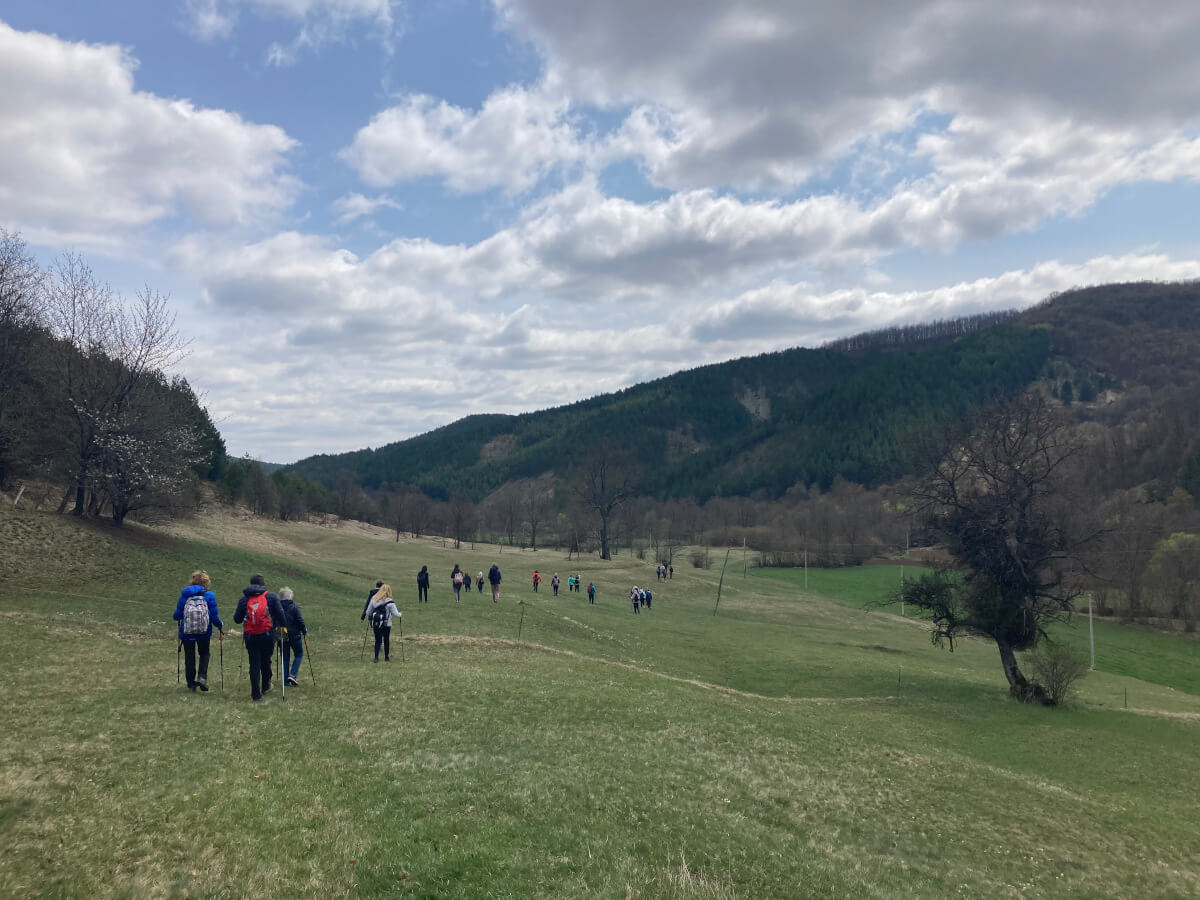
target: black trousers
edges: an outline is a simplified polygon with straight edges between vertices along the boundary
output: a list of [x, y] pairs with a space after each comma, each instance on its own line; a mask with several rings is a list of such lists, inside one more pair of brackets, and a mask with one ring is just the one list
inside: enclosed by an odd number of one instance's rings
[[[210, 657], [210, 639], [204, 638], [196, 641], [183, 641], [185, 661], [185, 671], [188, 687], [193, 687], [201, 680], [207, 682], [207, 674]], [[196, 659], [199, 655], [199, 670], [197, 673]]]
[[252, 699], [257, 700], [269, 689], [272, 678], [271, 660], [274, 644], [272, 635], [268, 633], [260, 635], [244, 635], [244, 641], [249, 660], [249, 673], [252, 695]]
[[424, 586], [418, 585], [419, 598], [419, 602], [428, 602], [428, 586]]
[[374, 627], [374, 656], [377, 662], [379, 657], [380, 647], [383, 646], [385, 661], [390, 659], [390, 626]]

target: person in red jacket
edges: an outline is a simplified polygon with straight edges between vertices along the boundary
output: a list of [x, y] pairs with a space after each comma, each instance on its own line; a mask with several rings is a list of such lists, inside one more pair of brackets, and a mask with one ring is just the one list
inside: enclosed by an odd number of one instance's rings
[[234, 616], [234, 623], [243, 625], [243, 637], [249, 660], [249, 674], [253, 701], [258, 702], [270, 691], [272, 678], [271, 659], [274, 642], [274, 628], [286, 628], [286, 618], [277, 595], [266, 590], [264, 577], [259, 573], [251, 577], [249, 586], [244, 589]]
[[536, 593], [541, 581], [541, 577], [539, 572], [535, 570], [532, 577], [533, 588]]

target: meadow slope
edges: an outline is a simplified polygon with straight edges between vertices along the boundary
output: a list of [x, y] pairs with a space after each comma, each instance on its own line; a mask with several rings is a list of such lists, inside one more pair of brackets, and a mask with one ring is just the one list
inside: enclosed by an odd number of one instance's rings
[[[335, 529], [214, 514], [163, 530], [125, 529], [2, 507], [0, 593], [0, 896], [134, 897], [180, 896], [629, 897], [1176, 897], [1200, 895], [1200, 830], [1192, 800], [1200, 786], [1200, 670], [1194, 640], [1100, 624], [1097, 666], [1068, 710], [1025, 707], [1008, 701], [994, 648], [969, 640], [952, 654], [932, 647], [920, 621], [865, 607], [899, 581], [897, 566], [810, 573], [744, 570], [736, 552], [726, 573], [719, 613], [712, 615], [719, 571], [677, 566], [673, 582], [656, 584], [652, 565], [623, 553], [611, 563], [480, 546], [453, 551], [436, 539], [400, 540], [364, 526]], [[214, 641], [210, 694], [192, 694], [176, 683], [175, 598], [193, 567], [208, 568], [230, 632], [234, 602], [253, 571], [294, 588], [307, 620], [315, 679], [251, 705], [240, 640], [231, 633], [224, 644], [224, 690]], [[362, 602], [377, 577], [392, 581], [404, 614], [403, 662], [362, 663]], [[475, 593], [456, 607], [448, 583], [452, 564], [484, 571], [495, 560], [505, 573], [501, 604]], [[533, 567], [596, 582], [600, 601], [528, 587]], [[634, 581], [655, 588], [654, 609], [636, 617], [623, 596]], [[413, 576], [422, 563], [434, 574], [431, 604], [417, 607]], [[1061, 636], [1085, 642], [1085, 628]]]

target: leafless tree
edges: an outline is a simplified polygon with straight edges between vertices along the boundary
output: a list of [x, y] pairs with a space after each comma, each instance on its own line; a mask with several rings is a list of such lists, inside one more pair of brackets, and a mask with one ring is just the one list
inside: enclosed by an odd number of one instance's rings
[[963, 580], [929, 577], [904, 584], [903, 599], [932, 613], [934, 643], [953, 642], [966, 633], [994, 639], [1012, 695], [1023, 700], [1049, 701], [1043, 686], [1028, 681], [1018, 666], [1015, 652], [1035, 648], [1048, 621], [1069, 619], [1078, 590], [1078, 565], [1083, 549], [1101, 534], [1097, 525], [1081, 520], [1078, 512], [1086, 506], [1072, 493], [1070, 467], [1079, 449], [1057, 413], [1036, 392], [994, 403], [970, 425], [966, 433], [951, 438], [930, 474], [915, 487], [914, 496], [918, 510], [945, 541]]
[[584, 505], [593, 511], [599, 519], [599, 531], [601, 559], [611, 559], [609, 530], [615, 511], [635, 495], [635, 476], [632, 464], [623, 458], [615, 448], [599, 445], [589, 452], [575, 468], [570, 480], [576, 495]]
[[66, 252], [55, 261], [48, 272], [43, 293], [46, 322], [63, 349], [57, 369], [69, 414], [74, 423], [73, 458], [75, 493], [74, 515], [84, 515], [89, 482], [99, 451], [97, 440], [99, 423], [126, 422], [138, 391], [180, 359], [186, 347], [175, 327], [175, 316], [169, 312], [167, 297], [146, 287], [128, 304], [98, 279], [80, 256]]

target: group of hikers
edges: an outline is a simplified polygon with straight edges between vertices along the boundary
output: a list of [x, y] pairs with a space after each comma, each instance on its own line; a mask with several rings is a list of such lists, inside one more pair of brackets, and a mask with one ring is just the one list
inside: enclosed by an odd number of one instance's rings
[[[582, 581], [580, 575], [568, 575], [567, 582], [568, 592], [580, 592], [582, 588]], [[537, 593], [543, 578], [539, 571], [535, 569], [532, 575], [532, 584], [534, 592]], [[556, 573], [552, 576], [551, 583], [554, 596], [558, 596], [561, 583], [560, 575]], [[589, 582], [587, 590], [589, 602], [594, 604], [595, 600], [596, 589], [593, 583]]]
[[[234, 615], [233, 623], [242, 625], [243, 642], [248, 656], [252, 700], [258, 702], [270, 691], [273, 678], [271, 660], [275, 646], [279, 647], [285, 685], [298, 686], [298, 676], [306, 645], [307, 628], [291, 587], [282, 587], [278, 594], [266, 589], [264, 576], [255, 573], [243, 592]], [[208, 670], [211, 653], [210, 643], [214, 626], [218, 629], [223, 648], [224, 628], [207, 571], [199, 570], [192, 573], [189, 583], [181, 591], [173, 617], [178, 623], [178, 654], [185, 657], [186, 684], [190, 691], [208, 692]]]
[[[286, 686], [299, 686], [298, 676], [306, 648], [307, 628], [291, 587], [282, 587], [277, 594], [267, 589], [263, 575], [254, 574], [239, 601], [232, 621], [242, 626], [243, 641], [248, 658], [252, 701], [258, 702], [272, 689], [272, 652], [278, 646]], [[223, 649], [224, 628], [207, 571], [197, 570], [180, 594], [173, 617], [178, 623], [178, 655], [183, 657], [188, 690], [207, 692], [213, 627], [219, 631]], [[374, 636], [374, 661], [378, 664], [381, 650], [385, 663], [390, 661], [392, 622], [398, 622], [403, 639], [402, 613], [396, 605], [391, 586], [380, 579], [369, 593], [359, 621], [369, 620]], [[473, 583], [481, 595], [486, 578], [481, 570], [474, 578], [456, 563], [450, 575], [455, 601], [460, 601], [464, 587], [469, 594]], [[651, 606], [651, 591], [634, 586], [630, 594], [634, 613]], [[428, 567], [423, 565], [417, 576], [418, 602], [428, 603], [430, 582]], [[491, 587], [493, 603], [499, 602], [501, 571], [494, 563], [486, 575]], [[576, 574], [567, 576], [568, 591], [581, 592], [582, 578]], [[659, 580], [673, 578], [673, 567], [663, 562], [656, 570]], [[591, 581], [587, 587], [588, 603], [595, 604], [597, 589]], [[537, 569], [532, 574], [533, 591], [537, 592], [543, 577]], [[558, 596], [561, 580], [557, 572], [550, 579], [554, 594]]]

